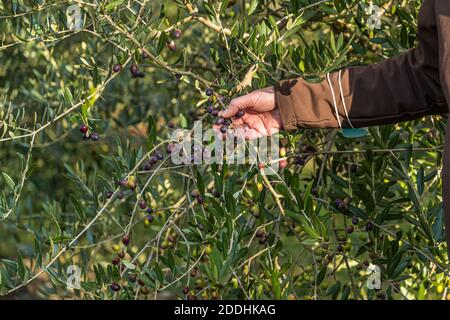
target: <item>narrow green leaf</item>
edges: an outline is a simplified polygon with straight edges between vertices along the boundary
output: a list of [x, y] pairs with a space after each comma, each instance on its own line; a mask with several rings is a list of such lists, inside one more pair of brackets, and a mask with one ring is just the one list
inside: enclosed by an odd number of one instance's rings
[[124, 2], [124, 0], [112, 0], [114, 1], [109, 1], [107, 5], [106, 4], [105, 8], [107, 11], [111, 11], [115, 10], [118, 6]]
[[258, 3], [258, 0], [252, 0], [252, 1], [248, 10], [248, 14], [249, 16], [254, 12], [257, 7]]
[[23, 281], [25, 281], [26, 271], [25, 266], [24, 266], [22, 257], [20, 253], [20, 251], [18, 251], [18, 260], [17, 264], [18, 268], [18, 272], [19, 278]]
[[417, 186], [419, 195], [422, 195], [424, 191], [424, 167], [421, 165], [418, 171], [417, 182]]
[[131, 270], [135, 270], [136, 268], [136, 266], [130, 262], [126, 260], [122, 260], [122, 262], [125, 266], [127, 268]]
[[6, 172], [2, 172], [2, 175], [6, 183], [11, 190], [14, 190], [14, 186], [15, 184], [13, 180]]
[[163, 50], [166, 46], [168, 41], [168, 38], [165, 32], [162, 32], [158, 40], [157, 50], [156, 55], [159, 55]]

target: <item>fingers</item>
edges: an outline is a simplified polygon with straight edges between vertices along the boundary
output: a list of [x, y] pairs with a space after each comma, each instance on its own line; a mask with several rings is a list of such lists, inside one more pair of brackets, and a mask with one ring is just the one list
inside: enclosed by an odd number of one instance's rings
[[244, 100], [246, 99], [240, 99], [246, 97], [244, 96], [232, 100], [229, 105], [228, 108], [220, 112], [219, 111], [219, 116], [223, 117], [224, 118], [229, 118], [235, 115], [236, 115], [239, 110], [244, 109], [247, 104], [248, 103]]
[[231, 133], [230, 131], [230, 135], [232, 138], [236, 137], [247, 140], [251, 140], [259, 138], [263, 136], [258, 130], [251, 128], [244, 124], [239, 126], [235, 127]]
[[[269, 136], [279, 131], [280, 127], [276, 119], [269, 114], [265, 113], [253, 113], [250, 111], [241, 118], [237, 119], [233, 119], [232, 123], [229, 128], [234, 130], [244, 128], [245, 136], [248, 139], [256, 137]], [[218, 136], [223, 136], [225, 132], [221, 132], [222, 126], [218, 125], [214, 125], [214, 130], [220, 135]]]
[[237, 125], [233, 127], [235, 128], [231, 128], [224, 133], [220, 130], [220, 126], [214, 125], [213, 128], [216, 135], [216, 137], [221, 138], [219, 139], [225, 140], [229, 138], [232, 139], [235, 137], [242, 138], [240, 139], [250, 140], [259, 138], [263, 136], [263, 134], [257, 130], [249, 127], [245, 124], [241, 124], [243, 125]]
[[243, 118], [239, 118], [237, 119], [233, 119], [232, 122], [233, 126], [239, 126], [244, 125], [244, 123]]
[[235, 116], [238, 111], [241, 110], [259, 112], [259, 113], [272, 111], [276, 108], [274, 88], [270, 87], [260, 90], [256, 90], [248, 94], [239, 97], [232, 100], [227, 108], [218, 114], [222, 117], [229, 118]]
[[219, 116], [226, 118], [229, 118], [235, 115], [240, 110], [241, 110], [252, 107], [254, 99], [253, 98], [253, 93], [251, 93], [246, 95], [238, 97], [232, 100], [231, 101], [227, 108], [219, 113]]

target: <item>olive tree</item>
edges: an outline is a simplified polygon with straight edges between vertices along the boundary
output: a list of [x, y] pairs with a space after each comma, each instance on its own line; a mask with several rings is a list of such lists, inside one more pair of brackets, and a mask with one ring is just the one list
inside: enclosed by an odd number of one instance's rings
[[0, 293], [7, 296], [24, 295], [94, 299], [439, 299], [447, 296], [448, 273], [443, 227], [440, 172], [445, 119], [436, 116], [400, 124], [372, 127], [355, 132], [332, 129], [308, 129], [280, 133], [280, 169], [270, 175], [263, 174], [264, 167], [254, 161], [243, 164], [172, 163], [171, 154], [175, 145], [172, 132], [181, 128], [191, 132], [197, 123], [208, 129], [217, 121], [217, 114], [234, 97], [288, 78], [303, 77], [309, 81], [321, 81], [327, 73], [354, 65], [370, 64], [404, 52], [416, 44], [417, 13], [422, 1], [284, 0], [237, 1], [59, 0], [10, 0], [0, 3], [0, 174]]

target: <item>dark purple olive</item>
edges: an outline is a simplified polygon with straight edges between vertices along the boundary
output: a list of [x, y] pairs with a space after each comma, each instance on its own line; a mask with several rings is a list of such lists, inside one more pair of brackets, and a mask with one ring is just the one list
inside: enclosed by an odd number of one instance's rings
[[91, 140], [93, 141], [97, 141], [99, 140], [99, 136], [98, 133], [94, 132], [93, 131], [90, 137]]
[[80, 132], [84, 134], [87, 133], [88, 129], [87, 125], [86, 124], [82, 124], [79, 129]]
[[224, 125], [225, 123], [225, 119], [221, 117], [219, 117], [220, 118], [217, 118], [215, 123], [217, 124], [215, 125]]
[[240, 110], [236, 113], [235, 118], [238, 119], [239, 119], [243, 117], [245, 113], [244, 111]]
[[133, 76], [137, 76], [137, 75], [139, 71], [138, 65], [136, 64], [132, 64], [130, 67], [130, 71]]
[[146, 209], [147, 206], [145, 201], [143, 200], [139, 200], [139, 204], [138, 202], [139, 207], [143, 210]]
[[260, 238], [265, 236], [265, 233], [262, 229], [258, 229], [256, 232], [256, 237]]
[[259, 238], [258, 243], [262, 245], [264, 245], [267, 241], [268, 240], [267, 236], [262, 236], [264, 237]]
[[149, 160], [149, 162], [151, 165], [156, 164], [158, 160], [156, 156], [151, 156]]
[[126, 179], [120, 179], [118, 182], [119, 186], [124, 187], [126, 187], [128, 184], [128, 180]]
[[152, 165], [151, 163], [147, 162], [144, 166], [144, 168], [142, 168], [146, 171], [149, 171], [151, 169]]
[[113, 71], [116, 72], [116, 73], [121, 71], [122, 70], [122, 66], [119, 64], [115, 64], [113, 67]]
[[166, 150], [168, 154], [171, 154], [175, 147], [175, 146], [174, 144], [171, 144], [167, 145], [167, 146]]
[[345, 202], [341, 201], [343, 202], [340, 202], [338, 206], [339, 210], [343, 211], [347, 211], [348, 209], [347, 203], [346, 205]]
[[173, 30], [172, 34], [175, 39], [177, 39], [181, 37], [182, 33], [183, 32], [179, 29], [174, 29], [176, 30]]
[[133, 78], [143, 78], [145, 77], [145, 73], [142, 71], [138, 71], [137, 73], [132, 75]]
[[190, 197], [197, 198], [199, 195], [200, 197], [200, 194], [198, 190], [193, 190], [190, 195], [192, 196]]
[[160, 151], [156, 151], [155, 154], [155, 158], [156, 156], [157, 160], [163, 160], [164, 156], [163, 155]]
[[132, 273], [131, 272], [128, 276], [129, 281], [133, 283], [136, 282], [137, 278], [136, 274]]
[[187, 297], [188, 300], [197, 300], [197, 296], [193, 294], [189, 294]]
[[128, 246], [130, 242], [130, 240], [129, 235], [124, 235], [122, 238], [122, 243], [126, 246]]
[[305, 160], [302, 156], [299, 156], [295, 158], [294, 163], [298, 165], [305, 165], [306, 161]]
[[120, 285], [119, 285], [116, 283], [112, 283], [110, 286], [111, 290], [115, 292], [121, 291], [119, 290], [121, 289]]

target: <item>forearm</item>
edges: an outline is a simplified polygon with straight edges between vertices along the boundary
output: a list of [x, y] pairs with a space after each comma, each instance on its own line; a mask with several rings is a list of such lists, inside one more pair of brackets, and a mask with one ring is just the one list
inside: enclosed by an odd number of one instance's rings
[[[338, 72], [330, 74], [330, 83], [326, 79], [319, 83], [309, 83], [300, 78], [280, 82], [276, 87], [276, 101], [281, 113], [283, 125], [288, 130], [300, 127], [339, 127], [339, 122], [336, 116], [336, 107], [342, 127], [357, 127], [395, 123], [415, 119], [427, 115], [438, 114], [447, 112], [447, 107], [444, 95], [440, 84], [438, 71], [424, 65], [424, 57], [420, 49], [414, 49], [404, 54], [377, 64], [364, 67], [353, 67], [342, 71], [340, 86]], [[331, 91], [334, 90], [334, 99]]]
[[394, 123], [418, 118], [428, 115], [448, 112], [446, 97], [449, 101], [450, 71], [449, 65], [450, 39], [450, 0], [425, 0], [419, 13], [418, 34], [418, 46], [404, 54], [370, 66], [348, 68], [342, 71], [341, 86], [338, 80], [339, 73], [330, 74], [330, 83], [326, 80], [319, 83], [309, 83], [300, 78], [280, 82], [276, 87], [276, 102], [281, 114], [284, 127], [289, 130], [298, 127], [338, 127], [340, 122], [345, 128], [351, 125], [356, 127]]

